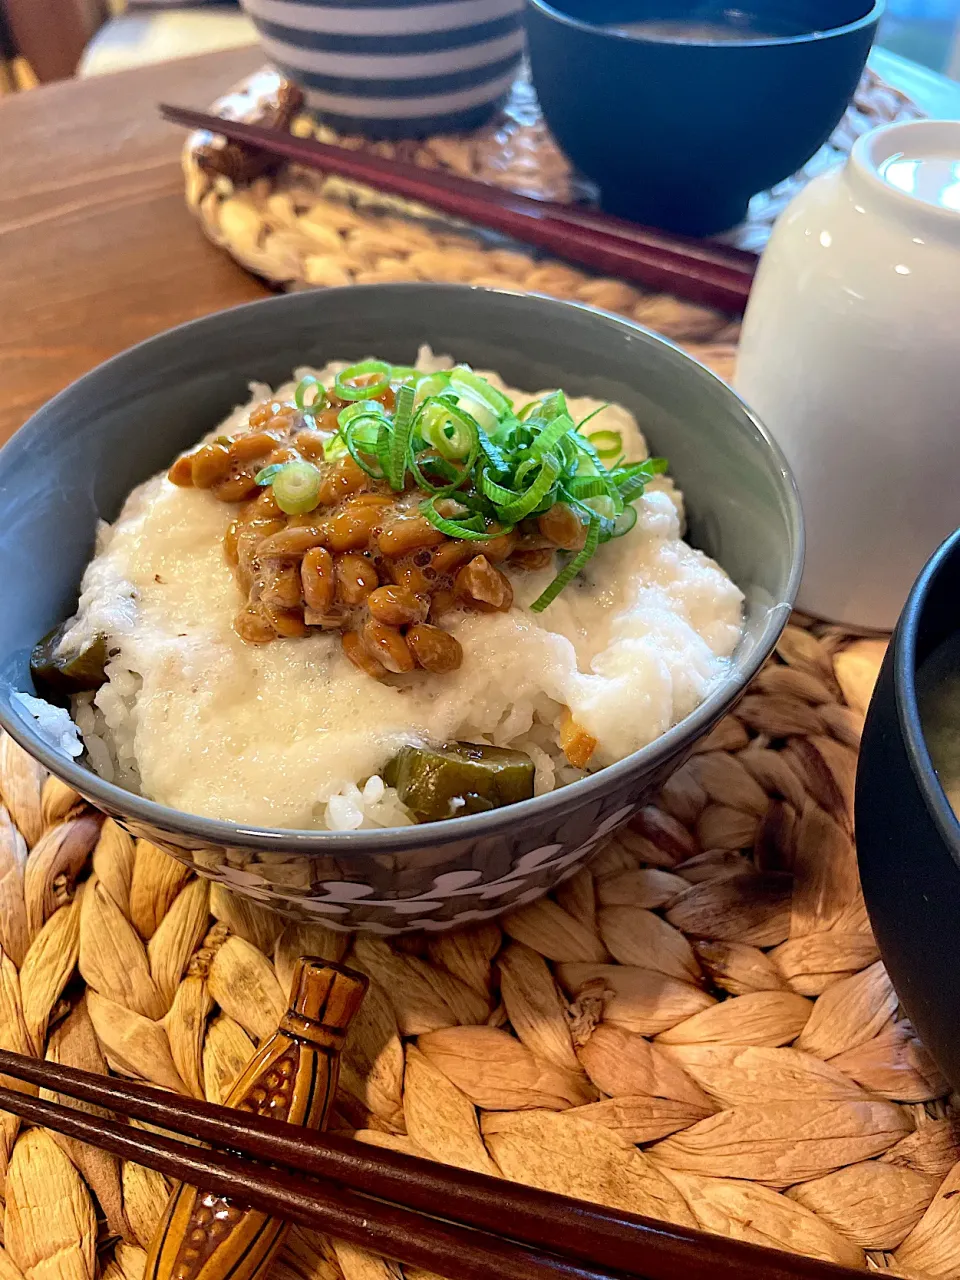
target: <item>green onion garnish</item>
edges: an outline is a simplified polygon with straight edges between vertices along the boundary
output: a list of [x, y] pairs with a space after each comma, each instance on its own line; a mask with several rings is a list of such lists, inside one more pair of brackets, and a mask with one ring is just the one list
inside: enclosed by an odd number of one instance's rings
[[581, 551], [575, 555], [539, 597], [529, 606], [533, 612], [542, 612], [583, 568], [596, 552], [600, 539], [600, 522], [596, 519], [590, 523], [585, 544]]
[[452, 538], [478, 541], [489, 540], [511, 530], [508, 528], [487, 531], [484, 517], [478, 514], [465, 520], [452, 519], [441, 516], [436, 510], [437, 494], [420, 505], [420, 511], [433, 526], [443, 533]]
[[472, 466], [479, 448], [479, 425], [470, 414], [459, 406], [437, 399], [428, 401], [422, 406], [416, 420], [416, 428], [426, 443], [434, 448], [442, 457], [451, 462], [463, 462], [465, 466]]
[[280, 463], [274, 463], [260, 470], [255, 477], [255, 483], [259, 486], [265, 486], [271, 484], [275, 478], [283, 468], [284, 464]]
[[338, 412], [337, 420], [339, 428], [346, 427], [349, 422], [358, 417], [364, 416], [387, 417], [386, 408], [378, 401], [370, 399], [363, 399], [350, 404]]
[[617, 538], [622, 536], [631, 530], [636, 524], [638, 517], [636, 507], [628, 504], [616, 519], [611, 534], [611, 538]]
[[396, 491], [402, 491], [409, 457], [409, 446], [414, 424], [414, 404], [415, 392], [412, 386], [402, 385], [396, 396], [395, 414], [390, 435], [388, 455], [385, 465], [385, 471], [392, 488]]
[[[377, 396], [389, 387], [392, 374], [392, 367], [383, 361], [369, 360], [347, 367], [336, 376], [333, 389], [342, 400], [360, 400]], [[356, 385], [359, 378], [365, 379], [362, 385]]]
[[[295, 406], [307, 416], [316, 418], [324, 407], [326, 400], [326, 391], [315, 376], [307, 375], [299, 383], [294, 394]], [[311, 400], [307, 403], [306, 396], [308, 392], [312, 392]]]
[[584, 426], [594, 418], [607, 409], [611, 407], [609, 402], [600, 405], [584, 417], [577, 425], [577, 430], [582, 432]]
[[[531, 608], [542, 612], [584, 567], [602, 543], [626, 535], [638, 521], [634, 504], [651, 479], [667, 470], [665, 460], [657, 458], [625, 464], [621, 432], [604, 429], [585, 435], [581, 428], [608, 405], [602, 405], [575, 425], [562, 390], [552, 392], [516, 410], [507, 396], [465, 365], [431, 375], [372, 359], [351, 366], [336, 376], [334, 392], [349, 403], [337, 412], [338, 430], [325, 447], [328, 460], [347, 453], [364, 472], [400, 493], [411, 479], [427, 496], [418, 509], [435, 528], [451, 538], [484, 543], [549, 510], [557, 502], [566, 503], [588, 527], [584, 549], [572, 556]], [[289, 514], [305, 514], [317, 505], [321, 472], [307, 461], [266, 466], [255, 478], [259, 485], [273, 484], [278, 505]], [[302, 379], [295, 394], [297, 408], [314, 417], [329, 398], [313, 376]], [[393, 385], [396, 402], [392, 411], [374, 397]], [[436, 506], [441, 498], [453, 498], [452, 514], [442, 515]]]
[[622, 437], [619, 432], [611, 430], [601, 430], [590, 434], [587, 438], [596, 451], [598, 457], [604, 460], [618, 457], [622, 449]]
[[321, 473], [316, 467], [305, 461], [292, 461], [281, 466], [272, 479], [274, 497], [279, 507], [287, 514], [294, 515], [302, 514], [313, 510], [318, 502], [321, 483]]
[[449, 389], [450, 379], [450, 374], [445, 371], [432, 374], [421, 375], [415, 386], [415, 404], [418, 406], [429, 398], [440, 395]]

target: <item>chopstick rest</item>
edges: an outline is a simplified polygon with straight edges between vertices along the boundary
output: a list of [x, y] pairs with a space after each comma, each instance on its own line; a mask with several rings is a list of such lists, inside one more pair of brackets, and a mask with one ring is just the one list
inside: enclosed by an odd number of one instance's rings
[[[258, 1050], [224, 1102], [227, 1107], [309, 1128], [324, 1130], [337, 1087], [341, 1051], [349, 1023], [359, 1007], [368, 985], [365, 976], [326, 961], [301, 957], [294, 971], [290, 1006], [273, 1035]], [[197, 1280], [202, 1271], [203, 1280], [254, 1280], [267, 1267], [282, 1244], [289, 1223], [180, 1182], [173, 1191], [148, 1254], [144, 1280]]]

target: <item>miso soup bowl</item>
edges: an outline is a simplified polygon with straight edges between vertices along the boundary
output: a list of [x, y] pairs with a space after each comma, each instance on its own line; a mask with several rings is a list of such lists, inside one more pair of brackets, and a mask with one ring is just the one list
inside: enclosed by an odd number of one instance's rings
[[957, 940], [960, 935], [960, 825], [948, 802], [927, 749], [917, 701], [916, 676], [920, 667], [937, 647], [960, 630], [960, 534], [958, 530], [935, 553], [914, 585], [890, 643], [870, 705], [862, 738], [856, 789], [856, 830], [861, 879], [868, 910], [885, 966], [917, 1031], [955, 1088], [960, 1088], [960, 966], [957, 962]]
[[[79, 380], [36, 413], [0, 454], [0, 545], [6, 594], [0, 616], [0, 725], [46, 767], [137, 836], [144, 836], [208, 877], [296, 918], [386, 934], [415, 929], [440, 930], [531, 901], [580, 868], [610, 834], [627, 821], [737, 699], [776, 644], [794, 598], [802, 561], [801, 517], [796, 491], [783, 457], [759, 422], [729, 387], [671, 343], [624, 320], [586, 307], [529, 295], [463, 286], [400, 284], [298, 293], [254, 303], [186, 324], [123, 353]], [[278, 384], [298, 365], [371, 356], [409, 364], [421, 342], [480, 368], [495, 368], [514, 386], [534, 390], [552, 386], [621, 402], [635, 413], [656, 452], [666, 455], [687, 499], [690, 540], [720, 561], [746, 594], [745, 632], [728, 677], [694, 713], [642, 751], [564, 789], [499, 810], [422, 826], [341, 833], [251, 827], [175, 811], [112, 785], [48, 745], [12, 694], [32, 690], [28, 662], [33, 642], [75, 609], [80, 576], [92, 553], [98, 519], [114, 520], [131, 488], [162, 468], [246, 397], [251, 379]]]
[[[599, 185], [604, 209], [637, 221], [698, 237], [724, 231], [745, 219], [750, 198], [798, 171], [833, 133], [856, 90], [884, 7], [884, 0], [697, 0], [528, 0], [527, 25], [533, 79], [548, 126], [574, 164]], [[647, 20], [701, 26], [718, 23], [743, 37], [726, 41], [619, 32], [618, 25]]]

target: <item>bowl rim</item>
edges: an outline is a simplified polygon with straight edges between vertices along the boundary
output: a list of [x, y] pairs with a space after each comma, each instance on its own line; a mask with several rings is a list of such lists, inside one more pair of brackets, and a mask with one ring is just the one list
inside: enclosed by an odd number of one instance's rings
[[931, 589], [937, 578], [960, 551], [960, 529], [956, 529], [934, 552], [911, 589], [892, 640], [895, 705], [912, 772], [927, 810], [954, 862], [960, 867], [960, 821], [950, 805], [931, 758], [923, 730], [916, 689], [917, 653], [918, 641]]
[[[789, 618], [799, 585], [804, 559], [803, 515], [797, 485], [784, 455], [771, 433], [734, 389], [710, 369], [667, 338], [617, 314], [585, 304], [507, 288], [422, 282], [349, 286], [314, 291], [335, 311], [339, 293], [354, 295], [358, 289], [402, 295], [435, 291], [464, 294], [465, 307], [474, 293], [530, 300], [550, 311], [577, 310], [593, 321], [643, 335], [673, 361], [712, 386], [763, 442], [782, 483], [782, 494], [792, 547], [792, 560], [782, 600], [770, 604], [764, 625], [747, 655], [735, 660], [733, 670], [694, 711], [647, 746], [585, 778], [548, 793], [492, 811], [429, 823], [427, 835], [424, 825], [344, 831], [262, 827], [196, 815], [158, 803], [104, 780], [95, 772], [51, 747], [22, 715], [0, 704], [0, 727], [50, 771], [100, 807], [143, 826], [176, 833], [194, 842], [265, 851], [344, 857], [401, 853], [427, 844], [435, 846], [493, 837], [527, 822], [539, 826], [558, 821], [567, 811], [597, 800], [638, 772], [652, 772], [691, 739], [695, 741], [721, 716], [733, 684], [745, 691], [773, 650]], [[304, 295], [293, 293], [255, 300], [174, 326], [114, 355], [74, 381], [29, 417], [5, 447], [29, 431], [37, 415], [69, 398], [77, 387], [128, 356], [161, 345], [174, 333], [196, 333], [198, 337], [206, 327], [223, 323], [225, 318], [262, 310], [265, 317]]]
[[609, 39], [642, 46], [667, 46], [697, 50], [737, 48], [776, 47], [815, 43], [855, 32], [878, 22], [885, 12], [887, 0], [875, 0], [866, 14], [848, 23], [792, 36], [747, 38], [733, 42], [682, 40], [665, 35], [641, 35], [623, 31], [577, 18], [562, 11], [546, 0], [527, 0], [528, 8], [539, 11], [552, 20], [581, 32], [596, 34]]

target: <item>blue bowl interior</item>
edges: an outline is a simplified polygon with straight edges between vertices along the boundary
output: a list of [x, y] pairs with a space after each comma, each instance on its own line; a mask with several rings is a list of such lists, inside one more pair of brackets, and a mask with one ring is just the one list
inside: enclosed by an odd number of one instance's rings
[[551, 0], [544, 7], [593, 26], [610, 26], [647, 21], [686, 22], [697, 24], [721, 24], [749, 38], [752, 32], [765, 38], [790, 39], [842, 28], [868, 17], [876, 8], [876, 0], [746, 0], [735, 5], [721, 0]]
[[[793, 483], [779, 452], [730, 388], [665, 340], [613, 316], [543, 298], [461, 286], [389, 285], [300, 293], [258, 302], [193, 322], [145, 342], [92, 371], [40, 410], [0, 453], [0, 503], [6, 515], [0, 541], [5, 571], [5, 607], [0, 613], [0, 724], [62, 776], [81, 778], [88, 794], [136, 809], [160, 825], [172, 812], [131, 797], [50, 753], [10, 694], [30, 690], [29, 653], [34, 642], [75, 609], [80, 578], [93, 550], [97, 521], [114, 519], [132, 487], [160, 469], [247, 397], [249, 381], [260, 380], [277, 385], [297, 366], [375, 355], [396, 362], [412, 362], [422, 341], [478, 368], [496, 368], [510, 384], [534, 391], [554, 386], [623, 403], [635, 413], [654, 451], [667, 455], [690, 511], [688, 538], [719, 561], [746, 593], [748, 626], [736, 658], [738, 684], [752, 675], [780, 632], [796, 590], [803, 553], [799, 508]], [[699, 717], [704, 724], [730, 689], [720, 691], [669, 736], [672, 741]], [[228, 824], [205, 823], [207, 834], [226, 842], [238, 832]], [[578, 788], [601, 788], [608, 769], [562, 794], [569, 799]], [[636, 767], [637, 756], [612, 768]]]

